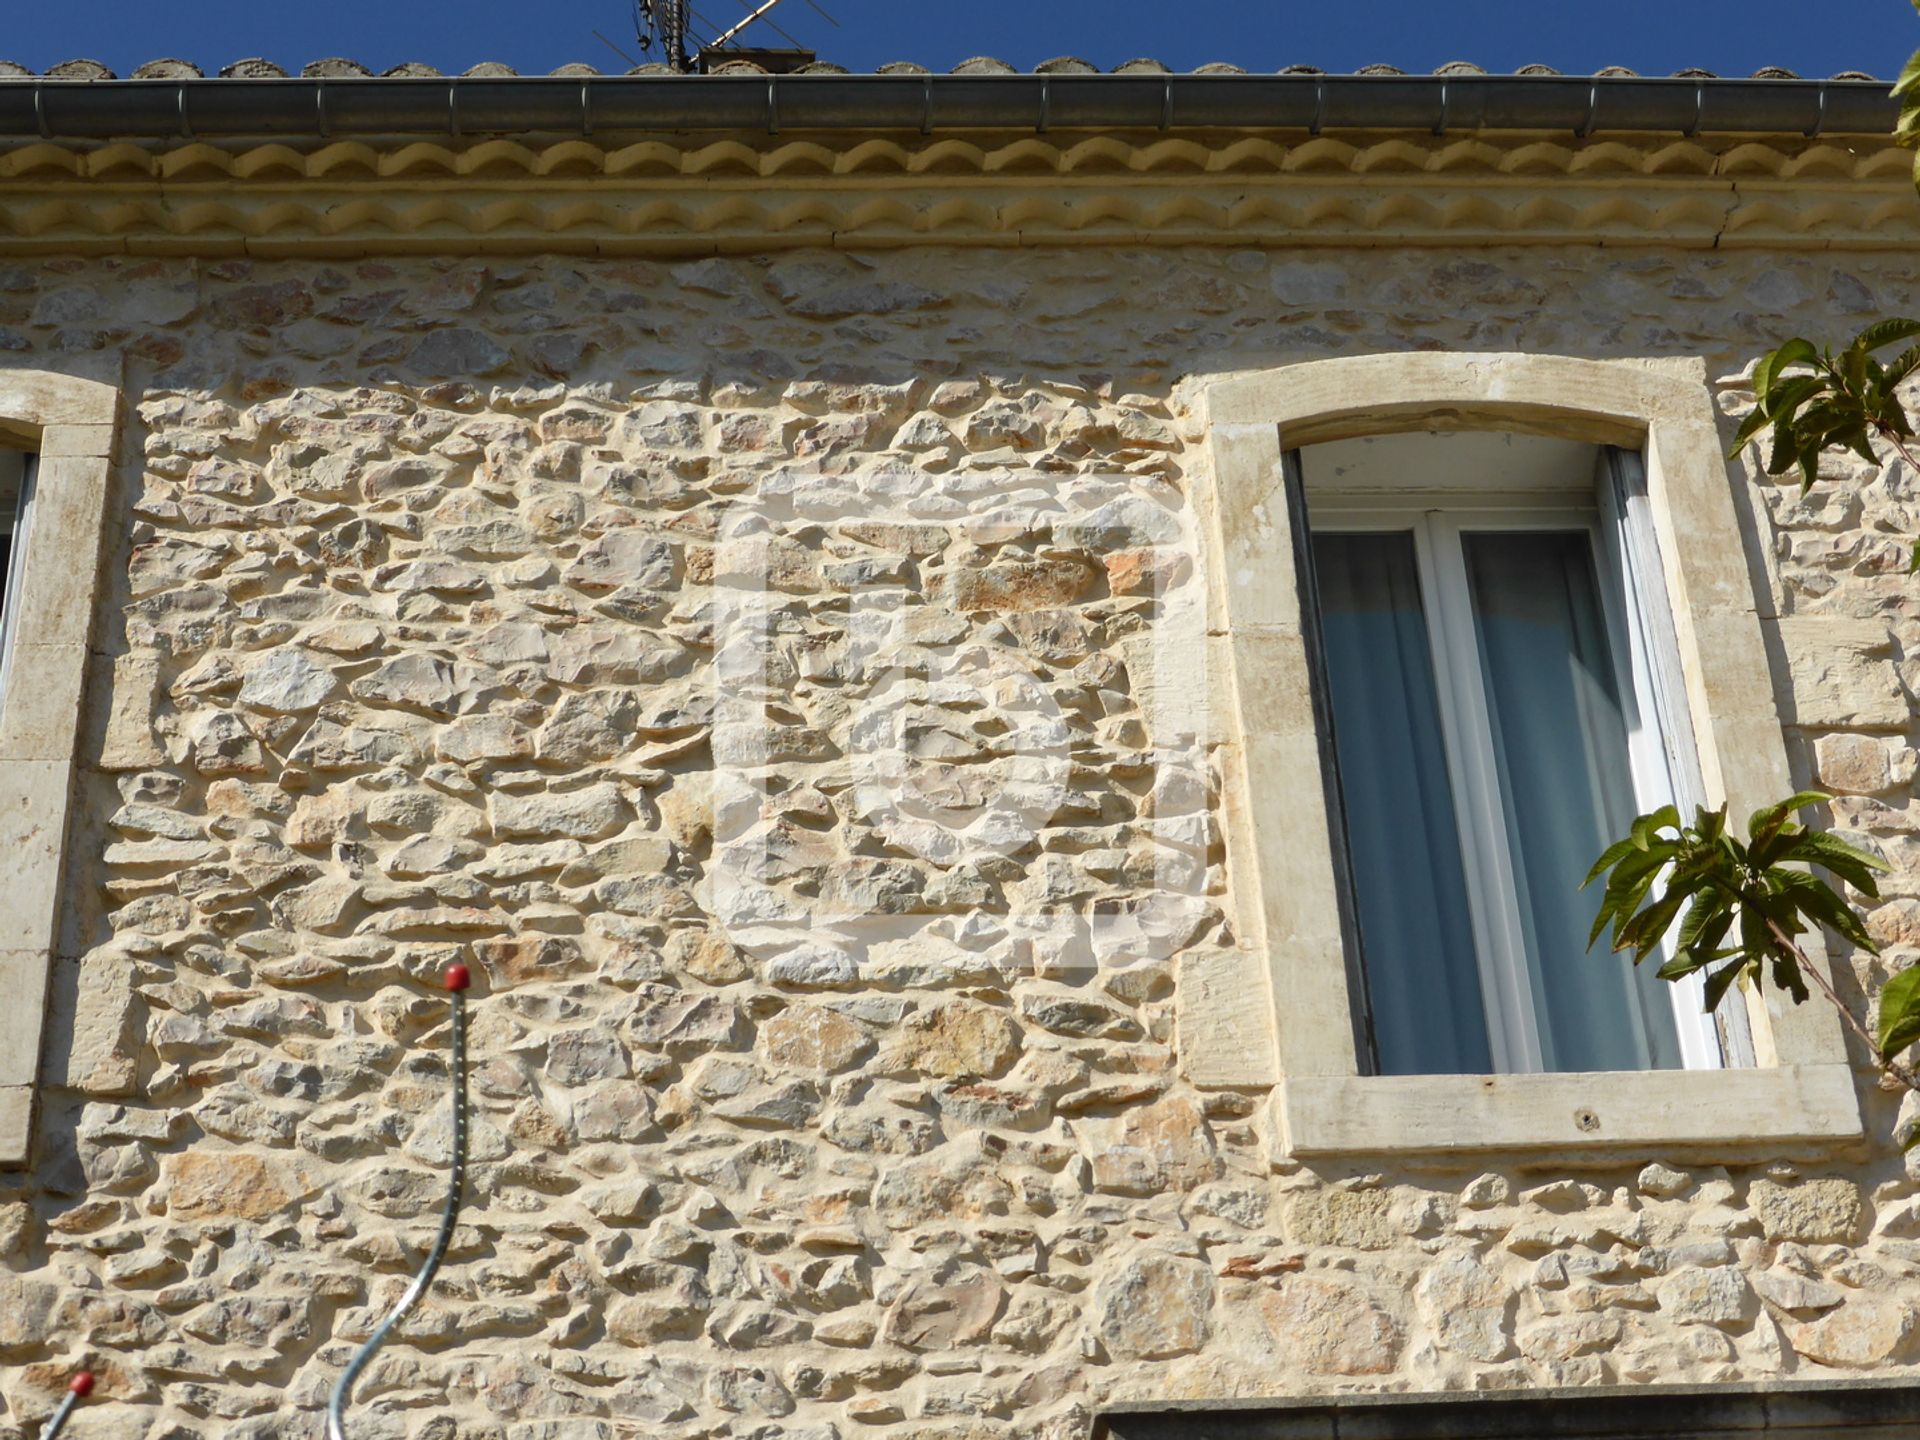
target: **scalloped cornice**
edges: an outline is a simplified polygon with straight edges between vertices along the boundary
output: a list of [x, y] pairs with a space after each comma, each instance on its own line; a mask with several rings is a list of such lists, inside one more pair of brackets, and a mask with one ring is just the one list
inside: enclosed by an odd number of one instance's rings
[[603, 146], [586, 140], [224, 145], [28, 144], [0, 149], [0, 253], [308, 254], [523, 253], [693, 254], [813, 245], [1164, 243], [1245, 245], [1594, 243], [1797, 248], [1899, 248], [1920, 241], [1920, 219], [1907, 152], [1881, 142], [1698, 140], [1654, 136], [1445, 138], [1401, 134], [1353, 138], [1228, 134], [1202, 139], [1144, 134], [1070, 136], [663, 139]]

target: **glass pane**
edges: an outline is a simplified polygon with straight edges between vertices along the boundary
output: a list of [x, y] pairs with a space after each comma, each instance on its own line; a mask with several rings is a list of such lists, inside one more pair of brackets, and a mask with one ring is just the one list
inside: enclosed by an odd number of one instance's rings
[[[5, 622], [8, 593], [6, 581], [14, 547], [15, 532], [25, 471], [25, 457], [17, 452], [0, 450], [0, 626]], [[4, 631], [0, 629], [0, 638], [4, 638]]]
[[1336, 743], [1364, 960], [1371, 999], [1379, 1070], [1385, 1074], [1487, 1073], [1493, 1068], [1452, 798], [1445, 762], [1431, 656], [1411, 533], [1316, 534], [1313, 544]]
[[1681, 1060], [1672, 1011], [1649, 967], [1637, 975], [1627, 958], [1587, 952], [1586, 939], [1600, 897], [1578, 888], [1601, 849], [1624, 832], [1636, 812], [1624, 718], [1599, 598], [1589, 537], [1584, 531], [1467, 534], [1464, 547], [1497, 762], [1546, 1070], [1589, 1071], [1679, 1067]]

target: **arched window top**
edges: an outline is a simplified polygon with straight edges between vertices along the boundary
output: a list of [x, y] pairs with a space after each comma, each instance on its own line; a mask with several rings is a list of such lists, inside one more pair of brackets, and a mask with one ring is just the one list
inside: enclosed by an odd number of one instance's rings
[[1698, 360], [1608, 361], [1517, 353], [1405, 352], [1310, 361], [1219, 382], [1209, 390], [1210, 419], [1216, 426], [1279, 424], [1290, 447], [1378, 434], [1453, 429], [1509, 430], [1607, 444], [1638, 445], [1656, 422], [1699, 418], [1705, 383], [1705, 366]]

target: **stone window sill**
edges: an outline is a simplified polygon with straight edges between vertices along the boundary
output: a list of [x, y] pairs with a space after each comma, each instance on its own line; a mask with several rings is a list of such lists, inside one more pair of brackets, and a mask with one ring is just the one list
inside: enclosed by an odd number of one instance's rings
[[1280, 1086], [1286, 1150], [1296, 1158], [1456, 1153], [1686, 1150], [1729, 1154], [1785, 1144], [1825, 1149], [1860, 1141], [1864, 1133], [1852, 1070], [1839, 1062], [1774, 1068], [1496, 1076], [1289, 1077]]

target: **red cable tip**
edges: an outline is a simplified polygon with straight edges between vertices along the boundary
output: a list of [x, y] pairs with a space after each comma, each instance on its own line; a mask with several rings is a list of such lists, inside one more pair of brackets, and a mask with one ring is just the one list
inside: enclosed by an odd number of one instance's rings
[[76, 1373], [70, 1381], [68, 1389], [76, 1396], [84, 1398], [90, 1394], [94, 1386], [94, 1377], [90, 1372], [82, 1371]]
[[468, 990], [470, 983], [470, 973], [468, 967], [462, 964], [452, 964], [447, 967], [444, 973], [444, 986], [449, 991], [458, 992]]

